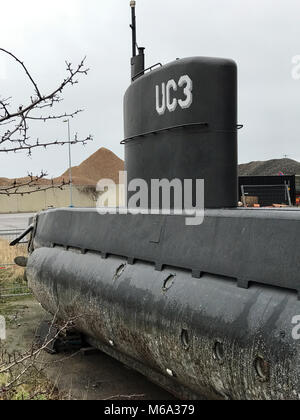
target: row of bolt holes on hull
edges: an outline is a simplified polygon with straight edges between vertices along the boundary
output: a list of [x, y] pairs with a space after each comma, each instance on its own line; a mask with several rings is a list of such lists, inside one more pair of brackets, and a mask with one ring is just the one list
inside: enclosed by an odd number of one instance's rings
[[[175, 276], [176, 275], [170, 275], [164, 280], [162, 290], [165, 292], [169, 290], [172, 286], [174, 284]], [[121, 264], [116, 271], [114, 278], [114, 280], [119, 278], [123, 273], [126, 267], [126, 264]]]
[[[262, 357], [258, 356], [255, 360], [254, 364], [254, 368], [256, 373], [260, 380], [265, 382], [268, 381], [270, 374], [270, 367], [268, 362]], [[215, 344], [213, 350], [213, 355], [214, 359], [220, 363], [224, 363], [225, 356], [224, 347], [222, 343], [218, 341]], [[190, 341], [188, 331], [185, 329], [183, 329], [181, 335], [181, 342], [184, 348], [187, 350], [190, 348]], [[165, 292], [171, 288], [174, 283], [175, 277], [174, 275], [169, 275], [164, 281], [162, 290]], [[115, 277], [120, 277], [126, 268], [125, 263], [117, 269]]]
[[[267, 382], [270, 377], [270, 365], [263, 357], [259, 356], [254, 360], [254, 366], [255, 372], [259, 379], [263, 382]], [[223, 343], [217, 341], [214, 346], [213, 351], [213, 359], [222, 364], [225, 362], [225, 353]], [[181, 335], [181, 343], [185, 350], [189, 350], [190, 344], [189, 334], [187, 330], [183, 328]]]
[[[164, 293], [165, 292], [168, 291], [172, 286], [174, 284], [175, 276], [176, 275], [170, 275], [164, 280], [162, 289]], [[123, 273], [126, 267], [126, 264], [121, 264], [116, 271], [114, 278], [114, 280], [118, 279]]]

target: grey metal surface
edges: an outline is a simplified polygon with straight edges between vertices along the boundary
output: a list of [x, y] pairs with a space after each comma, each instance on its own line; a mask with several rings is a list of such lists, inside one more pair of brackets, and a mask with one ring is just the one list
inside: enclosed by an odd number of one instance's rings
[[[124, 99], [124, 121], [125, 129], [124, 138], [126, 139], [150, 132], [158, 132], [157, 134], [140, 137], [125, 143], [125, 168], [128, 173], [128, 181], [135, 179], [144, 179], [150, 187], [152, 179], [165, 179], [172, 180], [176, 178], [181, 180], [194, 179], [205, 179], [205, 208], [236, 207], [238, 190], [237, 179], [237, 66], [232, 60], [200, 57], [192, 57], [174, 61], [135, 80], [127, 90]], [[162, 84], [166, 85], [170, 80], [177, 84], [182, 76], [187, 76], [191, 79], [193, 100], [189, 108], [183, 109], [179, 106], [171, 113], [167, 108], [163, 115], [159, 115], [156, 109], [156, 86], [161, 93]], [[161, 131], [169, 127], [183, 126], [205, 122], [209, 128], [199, 127], [184, 128], [169, 132]], [[185, 99], [184, 89], [186, 85], [182, 87], [178, 87], [176, 92], [172, 90], [172, 98]], [[151, 196], [149, 191], [149, 201]]]
[[234, 282], [221, 277], [205, 275], [200, 279], [194, 279], [185, 271], [168, 267], [163, 272], [156, 272], [151, 264], [138, 262], [133, 266], [128, 265], [124, 259], [113, 257], [103, 259], [94, 253], [84, 255], [61, 249], [40, 248], [34, 251], [29, 260], [27, 271], [30, 286], [44, 307], [64, 320], [76, 318], [76, 326], [81, 332], [112, 349], [112, 353], [118, 352], [139, 362], [158, 373], [173, 378], [175, 393], [183, 386], [196, 394], [215, 399], [298, 399], [300, 394], [300, 374], [299, 345], [292, 337], [292, 319], [300, 310], [300, 304], [294, 294], [283, 290], [255, 285], [248, 290], [239, 289]]
[[[234, 61], [196, 57], [176, 61], [140, 77], [131, 84], [124, 97], [125, 149], [125, 167], [128, 172], [128, 179], [141, 178], [149, 184], [152, 179], [205, 179], [205, 207], [219, 210], [206, 210], [204, 223], [199, 226], [186, 226], [185, 216], [115, 215], [101, 215], [90, 209], [62, 209], [39, 214], [30, 247], [27, 274], [30, 286], [45, 309], [63, 320], [76, 319], [76, 328], [102, 349], [165, 386], [175, 394], [185, 398], [187, 389], [195, 396], [219, 399], [300, 399], [300, 366], [298, 342], [292, 338], [293, 316], [300, 314], [300, 303], [294, 290], [299, 293], [300, 213], [296, 211], [251, 211], [235, 209], [237, 202], [237, 69]], [[156, 88], [173, 80], [172, 95], [178, 95], [177, 100], [184, 99], [184, 90], [177, 89], [181, 76], [190, 77], [193, 100], [183, 106], [158, 112], [156, 108]], [[204, 122], [206, 126], [186, 126]], [[165, 130], [177, 126], [176, 130]]]
[[238, 286], [247, 287], [252, 283], [259, 283], [293, 290], [300, 293], [300, 281], [299, 277], [300, 265], [300, 239], [299, 235], [300, 223], [300, 211], [254, 210], [206, 210], [203, 224], [199, 226], [186, 226], [184, 216], [124, 215], [101, 215], [94, 209], [49, 210], [39, 215], [34, 241], [36, 247], [48, 247], [59, 246], [76, 248], [84, 252], [88, 250], [101, 252], [103, 256], [114, 255], [128, 258], [131, 263], [137, 260], [153, 263], [158, 271], [166, 265], [189, 270], [194, 277], [199, 277], [204, 273], [225, 276], [235, 281]]

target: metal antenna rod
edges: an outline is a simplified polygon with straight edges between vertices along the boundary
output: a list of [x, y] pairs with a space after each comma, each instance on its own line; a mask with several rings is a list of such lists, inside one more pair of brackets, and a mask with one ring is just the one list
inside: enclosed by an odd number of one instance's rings
[[136, 55], [136, 47], [137, 43], [136, 38], [136, 16], [135, 11], [136, 1], [132, 0], [130, 1], [130, 5], [132, 14], [132, 23], [130, 26], [132, 30], [132, 52], [133, 50], [132, 56], [135, 57]]

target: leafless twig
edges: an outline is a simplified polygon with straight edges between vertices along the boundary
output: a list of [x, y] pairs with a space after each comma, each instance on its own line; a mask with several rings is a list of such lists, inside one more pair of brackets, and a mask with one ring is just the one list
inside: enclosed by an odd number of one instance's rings
[[13, 181], [11, 184], [4, 186], [0, 186], [0, 196], [3, 195], [9, 196], [12, 195], [18, 195], [22, 196], [36, 192], [46, 191], [52, 189], [63, 189], [65, 186], [69, 185], [69, 181], [62, 180], [61, 182], [55, 184], [52, 179], [49, 184], [42, 184], [41, 181], [44, 180], [48, 173], [42, 171], [40, 175], [34, 176], [32, 174], [28, 174], [28, 177], [24, 180], [21, 181], [17, 180]]
[[[4, 48], [0, 48], [0, 53], [4, 54], [11, 58], [20, 66], [33, 89], [33, 93], [24, 105], [14, 105], [12, 97], [0, 98], [0, 153], [15, 153], [25, 151], [31, 156], [33, 150], [37, 148], [46, 148], [50, 146], [56, 146], [63, 145], [70, 142], [58, 139], [54, 140], [42, 141], [38, 138], [32, 138], [30, 134], [30, 128], [29, 123], [54, 121], [69, 118], [73, 118], [83, 111], [81, 108], [70, 112], [57, 113], [53, 112], [55, 105], [59, 104], [63, 99], [62, 94], [67, 87], [71, 87], [79, 83], [80, 76], [88, 75], [89, 70], [85, 64], [85, 58], [74, 68], [71, 62], [66, 62], [66, 76], [62, 82], [52, 91], [44, 93], [27, 67], [17, 56]], [[70, 144], [79, 144], [86, 145], [88, 141], [92, 141], [92, 134], [80, 139], [76, 133]], [[0, 189], [0, 194], [23, 194], [19, 190], [21, 186], [20, 184], [17, 192], [14, 185]], [[49, 188], [55, 188], [52, 184]], [[36, 190], [28, 190], [31, 193]], [[28, 184], [32, 184], [32, 179]], [[37, 191], [41, 191], [38, 186]], [[32, 186], [27, 184], [24, 186]]]
[[11, 390], [21, 386], [22, 384], [26, 383], [26, 376], [28, 372], [35, 370], [37, 375], [41, 374], [45, 367], [38, 367], [37, 360], [42, 352], [48, 348], [58, 337], [78, 320], [80, 316], [75, 317], [67, 321], [58, 329], [57, 333], [53, 336], [50, 335], [50, 331], [56, 322], [56, 315], [55, 315], [49, 328], [49, 333], [46, 337], [43, 344], [37, 347], [34, 344], [27, 352], [16, 354], [18, 353], [10, 354], [3, 350], [0, 356], [0, 375], [9, 375], [10, 379], [8, 382], [0, 386], [0, 400], [2, 395], [8, 394]]

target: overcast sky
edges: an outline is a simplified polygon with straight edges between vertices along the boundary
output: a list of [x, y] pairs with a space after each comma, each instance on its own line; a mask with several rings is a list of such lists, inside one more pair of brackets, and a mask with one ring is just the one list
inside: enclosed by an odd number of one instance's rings
[[[300, 81], [292, 78], [292, 58], [300, 53], [300, 1], [295, 0], [137, 0], [138, 44], [146, 47], [147, 65], [195, 55], [233, 58], [239, 65], [239, 122], [245, 125], [239, 136], [239, 162], [280, 158], [285, 155], [300, 161]], [[94, 134], [94, 142], [83, 148], [79, 145], [72, 148], [74, 164], [78, 164], [102, 146], [110, 149], [123, 159], [123, 147], [119, 144], [123, 137], [122, 105], [123, 95], [130, 81], [131, 34], [129, 29], [130, 17], [129, 0], [53, 0], [49, 1], [33, 0], [12, 0], [1, 3], [1, 47], [9, 49], [24, 60], [45, 93], [60, 83], [65, 74], [65, 59], [76, 63], [87, 54], [87, 62], [91, 70], [88, 77], [82, 79], [79, 85], [65, 91], [64, 110], [69, 111], [79, 108], [85, 108], [85, 113], [72, 121], [72, 131], [83, 137], [90, 133]], [[67, 145], [47, 152], [35, 151], [31, 159], [24, 154], [0, 156], [0, 176], [17, 177], [44, 169], [52, 176], [60, 175], [67, 167]], [[31, 92], [22, 71], [12, 62], [0, 56], [0, 96], [13, 96], [17, 105], [24, 104]], [[35, 127], [33, 134], [46, 141], [66, 138], [67, 128], [61, 121]]]

